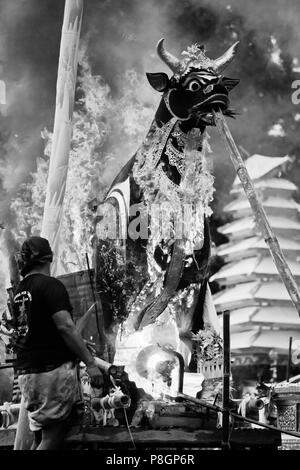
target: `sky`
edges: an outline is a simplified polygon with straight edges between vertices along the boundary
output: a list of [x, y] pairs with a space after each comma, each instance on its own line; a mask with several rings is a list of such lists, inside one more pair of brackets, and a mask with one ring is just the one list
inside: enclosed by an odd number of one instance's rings
[[[208, 56], [216, 57], [237, 39], [242, 43], [237, 58], [226, 72], [230, 76], [241, 79], [241, 83], [231, 95], [232, 105], [240, 114], [235, 121], [230, 121], [230, 127], [237, 141], [249, 154], [260, 153], [267, 155], [281, 156], [289, 152], [297, 156], [300, 150], [297, 138], [300, 124], [293, 117], [300, 112], [300, 108], [291, 103], [291, 82], [298, 77], [291, 69], [300, 57], [300, 32], [298, 25], [300, 14], [299, 0], [234, 0], [230, 2], [219, 0], [148, 0], [85, 0], [81, 39], [81, 43], [85, 48], [94, 74], [101, 75], [110, 88], [112, 96], [118, 96], [123, 88], [124, 71], [132, 69], [142, 73], [160, 71], [169, 72], [156, 55], [155, 48], [157, 41], [163, 36], [166, 40], [166, 46], [177, 56], [190, 44], [197, 42], [206, 44]], [[56, 77], [61, 29], [63, 17], [64, 0], [0, 0], [0, 79], [5, 81], [7, 89], [7, 108], [5, 116], [0, 116], [0, 222], [5, 224], [9, 216], [7, 208], [10, 201], [35, 168], [36, 158], [42, 154], [44, 143], [40, 137], [41, 131], [45, 127], [51, 131], [53, 127]], [[218, 204], [218, 188], [224, 191], [233, 180], [234, 174], [216, 132], [212, 131]], [[226, 175], [218, 182], [218, 174]]]

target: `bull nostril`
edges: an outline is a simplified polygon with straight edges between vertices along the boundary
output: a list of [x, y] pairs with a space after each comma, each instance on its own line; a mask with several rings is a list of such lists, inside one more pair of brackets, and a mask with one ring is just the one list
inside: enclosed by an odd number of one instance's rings
[[207, 87], [203, 89], [203, 93], [206, 94], [212, 91], [213, 89], [213, 85], [211, 84], [207, 86]]

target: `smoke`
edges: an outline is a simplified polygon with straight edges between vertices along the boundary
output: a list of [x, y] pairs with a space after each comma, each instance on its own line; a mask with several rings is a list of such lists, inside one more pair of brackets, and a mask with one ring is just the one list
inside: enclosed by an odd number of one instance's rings
[[[289, 152], [299, 154], [300, 148], [297, 142], [300, 123], [293, 118], [299, 109], [290, 102], [291, 84], [295, 77], [292, 68], [293, 59], [299, 54], [300, 32], [297, 24], [300, 11], [299, 0], [254, 0], [225, 2], [221, 0], [149, 0], [145, 2], [138, 0], [85, 0], [81, 38], [85, 45], [94, 75], [100, 75], [111, 91], [112, 98], [121, 101], [127, 90], [130, 77], [126, 72], [134, 69], [141, 81], [132, 100], [139, 100], [150, 110], [159, 98], [146, 82], [145, 72], [169, 71], [156, 55], [155, 46], [160, 37], [165, 37], [167, 47], [176, 55], [193, 42], [204, 43], [211, 58], [220, 55], [234, 41], [239, 39], [241, 43], [240, 52], [225, 74], [241, 79], [241, 84], [231, 93], [232, 105], [242, 114], [229, 124], [236, 139], [248, 152], [279, 156]], [[14, 220], [9, 208], [11, 201], [36, 168], [36, 160], [43, 152], [43, 142], [40, 137], [41, 130], [46, 127], [51, 131], [53, 127], [57, 65], [64, 4], [63, 0], [0, 0], [0, 63], [2, 67], [0, 78], [5, 81], [7, 89], [7, 105], [6, 116], [0, 116], [0, 222], [5, 226], [13, 226]], [[216, 180], [216, 190], [215, 212], [220, 214], [234, 176], [234, 172], [217, 133], [212, 128], [211, 132]], [[120, 158], [113, 161], [109, 176], [113, 177], [135, 147], [131, 144], [126, 147], [124, 152], [120, 145]], [[141, 122], [134, 121], [134, 116], [129, 109], [123, 124], [147, 128], [149, 113], [145, 112], [145, 120]], [[284, 131], [281, 138], [267, 133], [276, 122], [281, 122]], [[140, 137], [142, 129], [135, 136]], [[140, 144], [137, 139], [135, 149]]]

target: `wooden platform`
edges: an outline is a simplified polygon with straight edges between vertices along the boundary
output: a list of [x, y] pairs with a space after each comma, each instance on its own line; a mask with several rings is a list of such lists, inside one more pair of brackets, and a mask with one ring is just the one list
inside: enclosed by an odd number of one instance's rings
[[[221, 448], [222, 438], [222, 430], [189, 430], [181, 428], [171, 428], [159, 430], [141, 429], [130, 430], [136, 447], [141, 447], [146, 450], [156, 448], [164, 449], [179, 448], [199, 449], [210, 448]], [[75, 447], [82, 444], [87, 448], [94, 448], [111, 449], [115, 448], [127, 450], [133, 447], [129, 433], [126, 428], [106, 428], [88, 428], [82, 432], [70, 433], [66, 441], [66, 447]], [[232, 431], [230, 442], [232, 448], [265, 448], [276, 450], [281, 443], [280, 433], [270, 431], [261, 429], [239, 429]]]
[[[222, 430], [189, 430], [181, 428], [170, 428], [161, 430], [139, 429], [131, 429], [132, 435], [136, 448], [149, 449], [182, 449], [182, 448], [194, 450], [201, 449], [220, 449], [222, 440]], [[66, 449], [76, 449], [103, 450], [107, 449], [130, 450], [133, 446], [128, 430], [124, 427], [112, 428], [114, 427], [89, 427], [82, 430], [77, 427], [71, 429], [65, 442]], [[250, 429], [242, 428], [233, 430], [231, 434], [230, 443], [233, 450], [243, 449], [247, 448], [255, 450], [261, 449], [266, 450], [276, 450], [281, 444], [280, 433], [270, 431], [261, 429]], [[0, 429], [0, 448], [10, 450], [13, 448], [16, 429], [13, 427], [6, 429]]]

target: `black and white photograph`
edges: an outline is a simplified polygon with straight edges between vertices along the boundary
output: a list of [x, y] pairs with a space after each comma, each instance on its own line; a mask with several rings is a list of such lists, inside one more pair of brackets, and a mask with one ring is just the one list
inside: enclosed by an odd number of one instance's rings
[[0, 456], [10, 456], [12, 451], [97, 451], [98, 464], [105, 468], [120, 467], [133, 468], [187, 466], [198, 469], [206, 455], [226, 455], [240, 451], [277, 453], [300, 449], [300, 0], [0, 0]]

